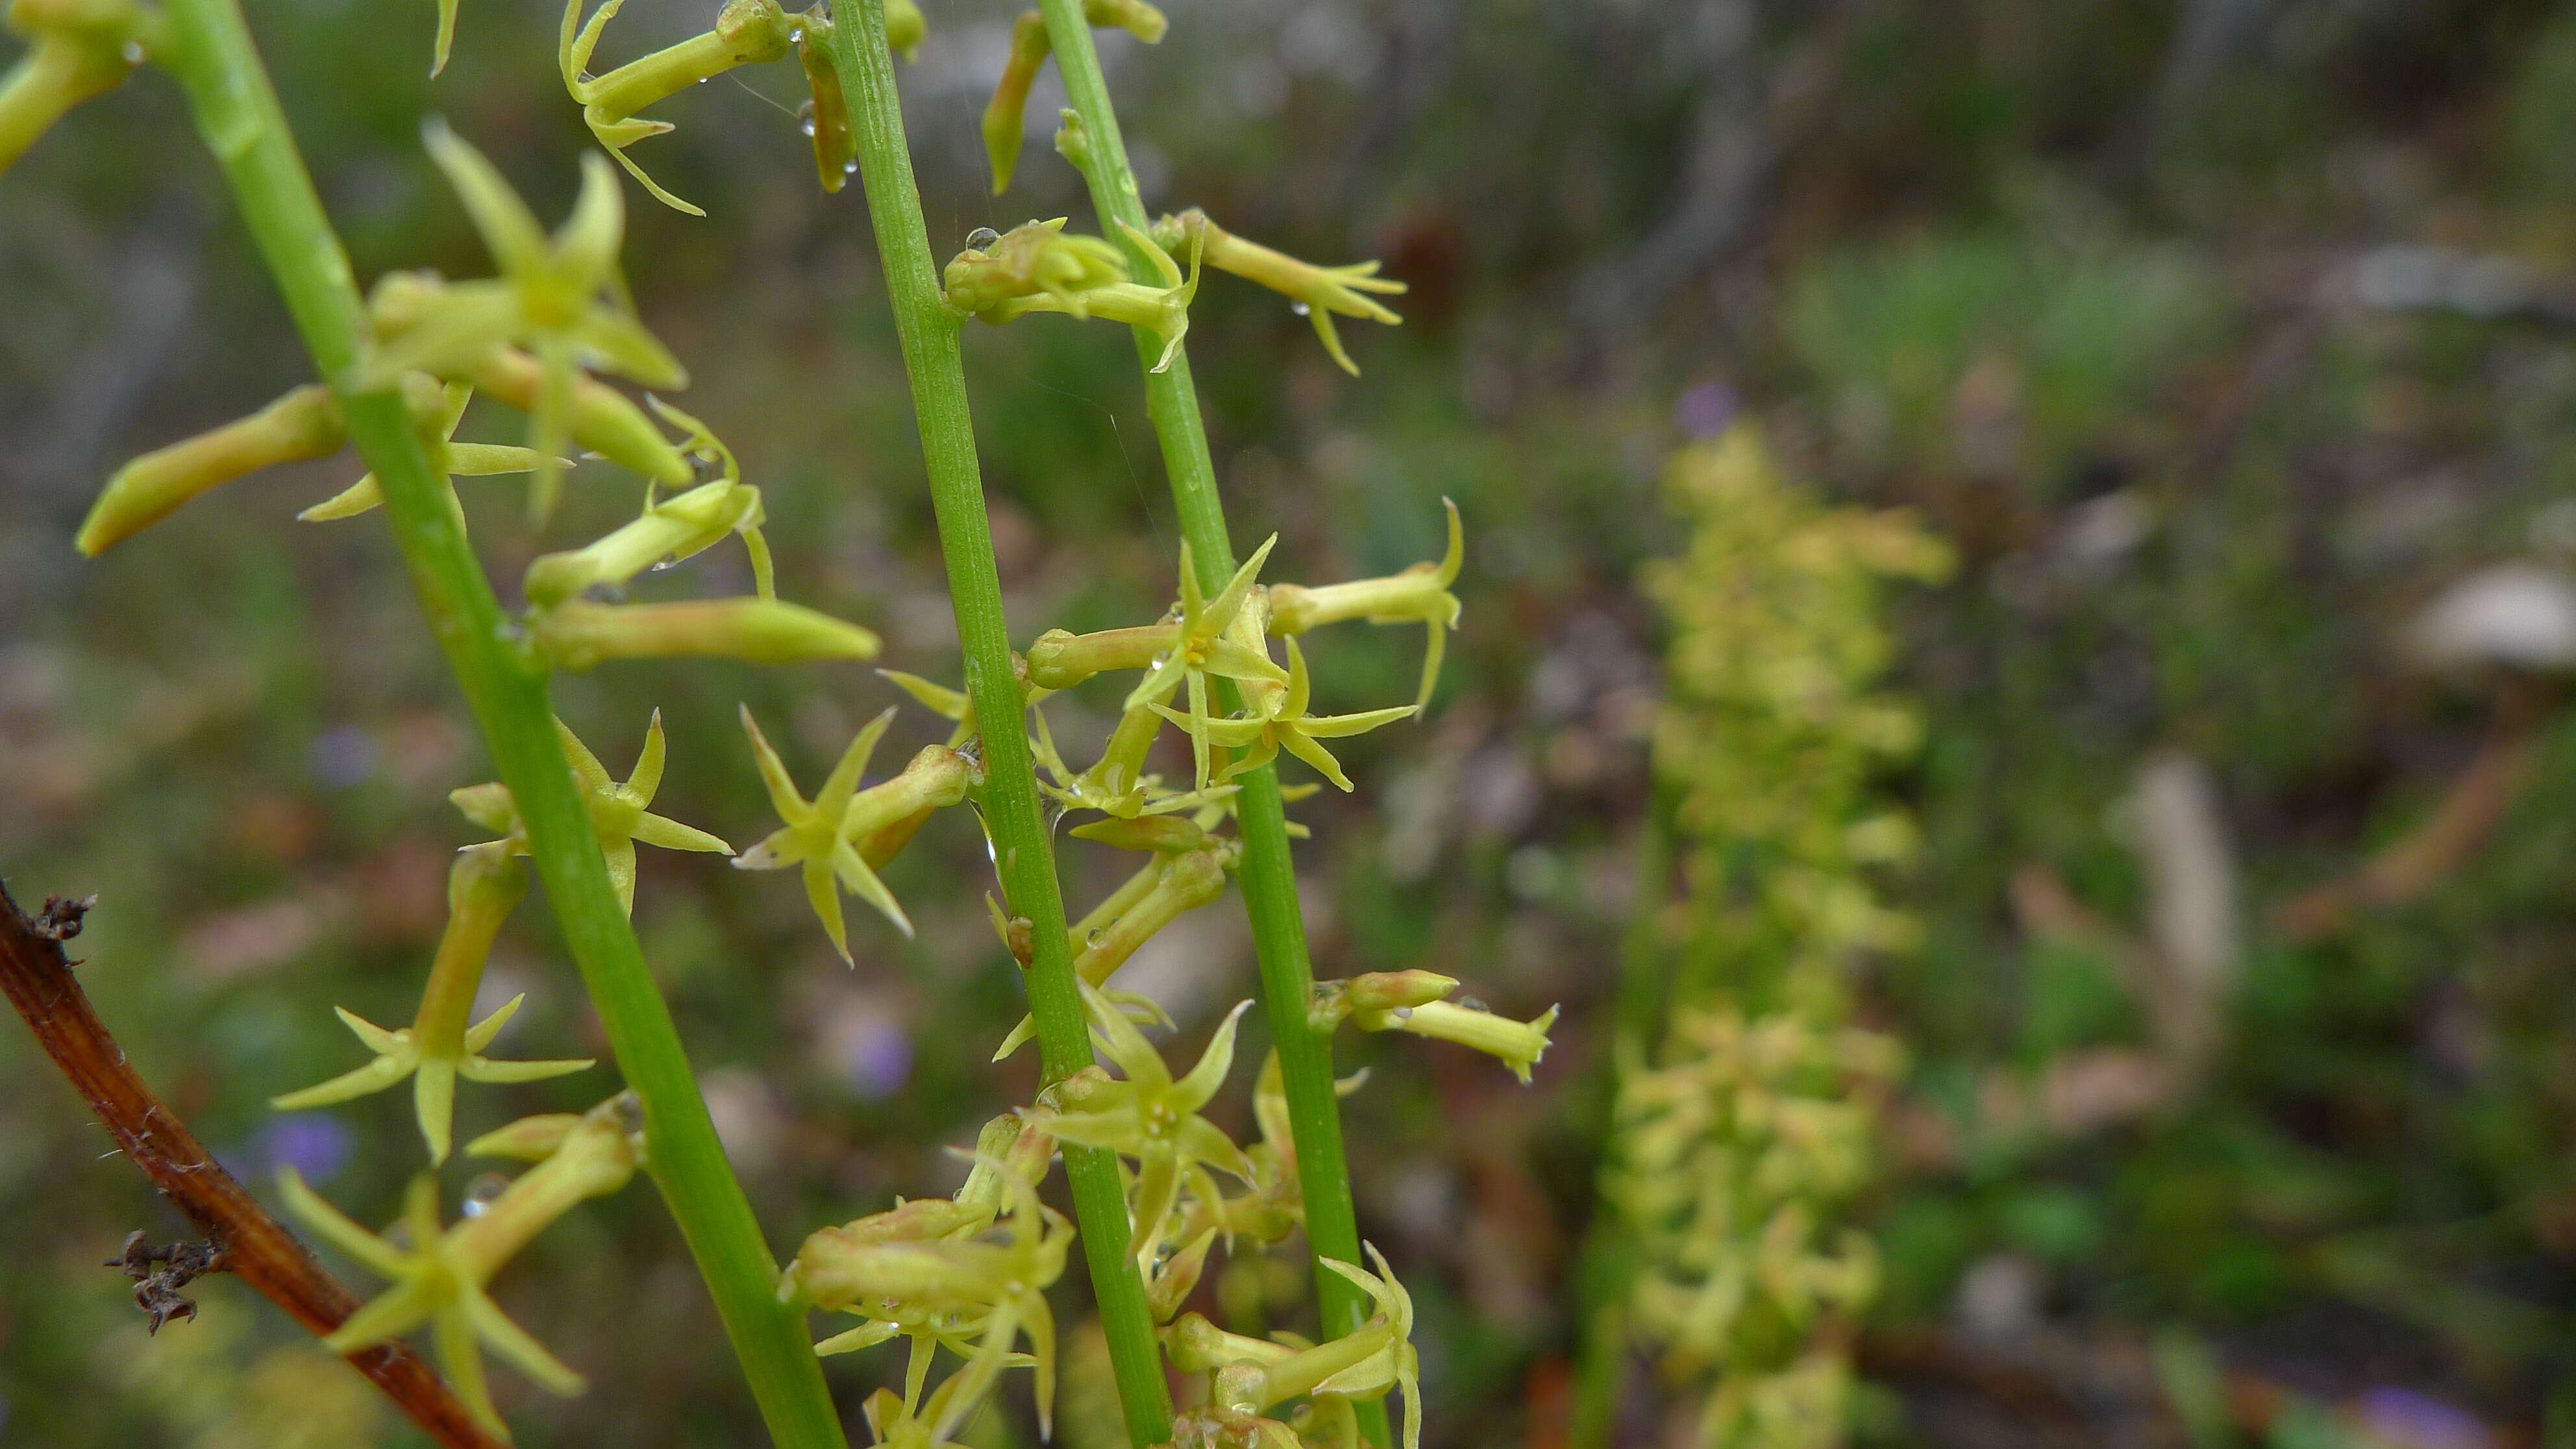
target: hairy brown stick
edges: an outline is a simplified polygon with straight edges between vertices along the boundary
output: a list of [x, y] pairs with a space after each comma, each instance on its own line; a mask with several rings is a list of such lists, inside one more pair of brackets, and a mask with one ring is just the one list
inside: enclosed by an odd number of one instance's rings
[[[119, 1148], [207, 1238], [215, 1270], [234, 1273], [316, 1336], [331, 1333], [359, 1307], [359, 1300], [325, 1271], [306, 1248], [228, 1173], [137, 1075], [75, 979], [61, 942], [77, 933], [86, 902], [50, 901], [38, 920], [25, 916], [0, 882], [0, 989], [63, 1074], [115, 1139]], [[501, 1443], [475, 1424], [457, 1398], [420, 1357], [403, 1344], [392, 1343], [347, 1355], [349, 1360], [441, 1445], [456, 1449], [501, 1449]]]

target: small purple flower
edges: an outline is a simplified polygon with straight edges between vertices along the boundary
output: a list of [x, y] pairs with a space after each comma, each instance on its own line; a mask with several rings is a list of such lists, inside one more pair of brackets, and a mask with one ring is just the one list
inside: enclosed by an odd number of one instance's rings
[[2362, 1394], [2356, 1406], [2362, 1429], [2374, 1440], [2405, 1449], [2491, 1449], [2494, 1438], [2486, 1426], [2474, 1416], [2453, 1405], [2403, 1387], [2379, 1387]]
[[343, 725], [326, 730], [314, 737], [310, 747], [313, 771], [320, 782], [329, 788], [347, 789], [365, 782], [377, 769], [380, 751], [372, 734], [359, 726]]
[[254, 1141], [252, 1152], [260, 1167], [259, 1178], [272, 1177], [280, 1167], [292, 1167], [310, 1182], [328, 1182], [348, 1160], [354, 1144], [350, 1133], [335, 1117], [324, 1113], [284, 1113], [273, 1118]]
[[1722, 434], [1739, 413], [1741, 400], [1734, 390], [1722, 383], [1709, 381], [1685, 389], [1676, 399], [1674, 406], [1674, 421], [1686, 435], [1694, 439], [1708, 439]]
[[866, 1023], [863, 1029], [846, 1034], [843, 1053], [844, 1076], [858, 1093], [868, 1100], [880, 1100], [898, 1092], [909, 1078], [914, 1057], [911, 1039], [901, 1023], [889, 1017], [878, 1017]]

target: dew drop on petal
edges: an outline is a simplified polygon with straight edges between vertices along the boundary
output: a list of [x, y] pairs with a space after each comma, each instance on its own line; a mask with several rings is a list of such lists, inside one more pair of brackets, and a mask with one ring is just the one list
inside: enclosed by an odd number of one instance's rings
[[121, 48], [121, 56], [128, 65], [141, 65], [146, 57], [145, 46], [138, 40], [128, 39]]
[[698, 78], [697, 83], [702, 85], [708, 83], [711, 77], [702, 76]]
[[814, 137], [817, 133], [814, 102], [809, 99], [801, 102], [795, 114], [802, 134], [808, 138]]
[[856, 174], [859, 169], [857, 160], [853, 159], [844, 163], [843, 172], [845, 176]]
[[805, 38], [804, 28], [798, 27], [790, 30], [788, 40], [790, 44], [801, 45]]
[[1310, 315], [1311, 311], [1310, 305], [1303, 301], [1292, 301], [1290, 309], [1292, 314], [1302, 318]]
[[995, 229], [988, 227], [979, 227], [969, 233], [965, 240], [965, 249], [972, 251], [983, 251], [998, 243], [1001, 239], [1000, 235]]
[[484, 1216], [510, 1185], [510, 1179], [498, 1172], [488, 1172], [475, 1177], [465, 1189], [460, 1211], [465, 1218], [472, 1219]]
[[1410, 1021], [1414, 1014], [1414, 1008], [1407, 1006], [1401, 1006], [1393, 1009], [1390, 1014], [1398, 1022]]

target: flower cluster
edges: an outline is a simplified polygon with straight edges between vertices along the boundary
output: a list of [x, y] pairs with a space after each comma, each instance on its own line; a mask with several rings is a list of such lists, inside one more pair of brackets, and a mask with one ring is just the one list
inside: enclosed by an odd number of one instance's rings
[[[538, 664], [577, 672], [611, 660], [684, 656], [725, 657], [761, 663], [873, 658], [880, 645], [872, 631], [775, 598], [758, 489], [743, 482], [735, 456], [701, 421], [653, 396], [651, 411], [683, 433], [672, 440], [644, 409], [583, 371], [596, 366], [660, 387], [685, 384], [687, 374], [631, 313], [616, 265], [624, 205], [604, 163], [588, 164], [573, 218], [550, 240], [488, 160], [443, 127], [431, 126], [425, 140], [503, 268], [503, 278], [454, 284], [424, 273], [391, 273], [376, 286], [369, 306], [378, 344], [361, 366], [361, 382], [401, 390], [434, 464], [447, 474], [533, 473], [532, 514], [550, 516], [569, 440], [646, 478], [643, 508], [637, 519], [583, 548], [538, 557], [525, 576], [527, 642]], [[77, 535], [81, 551], [94, 555], [164, 518], [195, 496], [260, 469], [332, 455], [348, 440], [340, 408], [329, 389], [306, 384], [249, 417], [135, 459], [111, 478]], [[750, 553], [756, 592], [747, 598], [620, 603], [622, 587], [642, 572], [678, 562], [738, 534]], [[470, 397], [477, 390], [533, 415], [531, 447], [452, 441]], [[380, 504], [379, 484], [369, 475], [300, 515], [314, 521], [354, 517]], [[631, 845], [621, 891], [631, 899]], [[658, 733], [649, 755], [658, 776]], [[695, 484], [666, 498], [660, 489]]]
[[1673, 1013], [1662, 1040], [1622, 1070], [1607, 1191], [1637, 1252], [1629, 1319], [1676, 1383], [1700, 1392], [1696, 1439], [1714, 1449], [1816, 1449], [1842, 1441], [1850, 1376], [1839, 1335], [1876, 1291], [1877, 1261], [1869, 1238], [1836, 1219], [1871, 1174], [1876, 1102], [1900, 1065], [1893, 1040], [1849, 1025], [1845, 971], [1856, 953], [1903, 948], [1912, 922], [1878, 901], [1869, 871], [1906, 854], [1912, 824], [1871, 796], [1872, 774], [1911, 748], [1918, 731], [1911, 711], [1873, 688], [1890, 652], [1879, 609], [1888, 579], [1940, 577], [1948, 552], [1901, 515], [1829, 508], [1781, 478], [1756, 432], [1743, 427], [1681, 456], [1670, 473], [1670, 498], [1692, 531], [1684, 554], [1649, 571], [1645, 585], [1672, 621], [1668, 697], [1655, 737], [1655, 772], [1676, 795], [1686, 900], [1658, 925], [1673, 963]]
[[[1275, 1054], [1252, 1087], [1259, 1141], [1241, 1146], [1205, 1114], [1233, 1071], [1239, 1003], [1185, 1072], [1171, 1068], [1143, 1030], [1171, 1020], [1153, 1000], [1114, 985], [1118, 970], [1165, 925], [1221, 897], [1241, 847], [1225, 830], [1239, 774], [1286, 750], [1346, 790], [1350, 779], [1317, 741], [1410, 718], [1417, 704], [1339, 716], [1314, 716], [1300, 632], [1342, 620], [1429, 624], [1437, 635], [1456, 623], [1453, 583], [1462, 551], [1453, 507], [1449, 556], [1384, 578], [1320, 587], [1259, 583], [1266, 543], [1211, 597], [1184, 549], [1175, 604], [1155, 622], [1084, 634], [1048, 630], [1017, 661], [1038, 782], [1063, 813], [1095, 812], [1072, 837], [1145, 854], [1147, 862], [1069, 929], [1069, 948], [1098, 1062], [1051, 1085], [1029, 1106], [986, 1127], [967, 1184], [953, 1199], [915, 1200], [810, 1236], [781, 1288], [788, 1300], [865, 1320], [819, 1346], [833, 1354], [905, 1337], [911, 1345], [905, 1390], [871, 1402], [870, 1419], [883, 1443], [946, 1443], [1009, 1366], [1033, 1366], [1042, 1417], [1053, 1400], [1054, 1331], [1040, 1292], [1063, 1267], [1070, 1227], [1034, 1197], [1058, 1143], [1114, 1153], [1123, 1166], [1132, 1257], [1174, 1366], [1211, 1376], [1213, 1397], [1176, 1430], [1180, 1444], [1356, 1444], [1351, 1402], [1399, 1392], [1411, 1408], [1407, 1444], [1420, 1434], [1409, 1302], [1385, 1265], [1329, 1264], [1379, 1306], [1362, 1328], [1327, 1343], [1239, 1337], [1185, 1310], [1218, 1246], [1250, 1251], [1283, 1241], [1303, 1221], [1293, 1142]], [[736, 863], [749, 868], [801, 866], [813, 908], [843, 958], [851, 955], [838, 897], [847, 888], [903, 930], [906, 918], [874, 873], [939, 807], [974, 800], [986, 785], [964, 695], [924, 679], [889, 673], [889, 679], [958, 728], [882, 783], [859, 788], [889, 716], [869, 722], [811, 801], [800, 795], [748, 715], [745, 722], [783, 824]], [[1320, 983], [1309, 1025], [1409, 1032], [1486, 1051], [1526, 1081], [1556, 1014], [1516, 1023], [1450, 997], [1459, 982], [1424, 970]], [[1118, 672], [1136, 674], [1097, 761], [1079, 770], [1066, 761], [1044, 711], [1048, 697]], [[1170, 729], [1189, 741], [1191, 778], [1168, 784], [1149, 768], [1154, 745]], [[1028, 924], [994, 908], [996, 929], [1017, 958], [1029, 959]], [[964, 1361], [935, 1391], [928, 1376], [940, 1349]], [[997, 1060], [1030, 1040], [1026, 1019], [1002, 1041]], [[1059, 233], [1035, 223], [1033, 248]]]
[[[1059, 1147], [1076, 1157], [1085, 1225], [1125, 1236], [1149, 1312], [1120, 1342], [1206, 1380], [1204, 1400], [1175, 1425], [1176, 1445], [1359, 1446], [1362, 1405], [1401, 1399], [1406, 1449], [1418, 1447], [1422, 1420], [1412, 1301], [1381, 1255], [1322, 1259], [1368, 1311], [1327, 1341], [1233, 1333], [1188, 1308], [1214, 1253], [1257, 1254], [1297, 1232], [1306, 1217], [1289, 1104], [1352, 1089], [1271, 1054], [1249, 1089], [1258, 1141], [1238, 1144], [1209, 1113], [1233, 1074], [1240, 1004], [1178, 1073], [1146, 1035], [1172, 1017], [1115, 977], [1158, 931], [1223, 895], [1231, 874], [1281, 853], [1275, 810], [1233, 818], [1246, 778], [1286, 754], [1345, 792], [1354, 784], [1330, 744], [1420, 715], [1432, 698], [1457, 601], [1464, 535], [1452, 506], [1445, 557], [1379, 578], [1316, 586], [1261, 582], [1267, 543], [1211, 595], [1185, 546], [1172, 608], [1132, 628], [1043, 634], [1013, 664], [1030, 773], [996, 781], [970, 714], [995, 724], [994, 702], [904, 674], [888, 680], [957, 725], [882, 781], [866, 777], [895, 711], [866, 724], [808, 797], [744, 708], [742, 722], [779, 826], [746, 851], [652, 810], [667, 753], [658, 713], [625, 780], [558, 720], [555, 735], [610, 891], [557, 891], [569, 938], [615, 933], [606, 897], [632, 914], [640, 845], [726, 855], [746, 871], [794, 868], [834, 950], [855, 965], [844, 891], [909, 935], [911, 922], [878, 873], [944, 807], [985, 808], [1003, 787], [1020, 822], [1040, 793], [1072, 837], [1146, 857], [1127, 881], [1068, 928], [1066, 945], [1093, 1060], [985, 1128], [955, 1196], [907, 1202], [812, 1235], [773, 1286], [780, 1305], [845, 1312], [861, 1322], [816, 1346], [826, 1355], [906, 1339], [905, 1385], [865, 1404], [878, 1441], [920, 1449], [951, 1443], [1010, 1368], [1032, 1368], [1042, 1432], [1052, 1429], [1058, 1338], [1046, 1292], [1064, 1272], [1075, 1226], [1039, 1198]], [[544, 694], [510, 687], [612, 661], [712, 655], [759, 663], [873, 659], [872, 632], [777, 598], [760, 494], [709, 427], [654, 395], [639, 406], [611, 378], [666, 392], [689, 374], [639, 318], [619, 262], [626, 219], [618, 166], [663, 203], [694, 214], [627, 153], [672, 126], [643, 112], [734, 67], [798, 57], [814, 95], [803, 122], [826, 191], [856, 170], [857, 145], [824, 5], [791, 15], [775, 0], [725, 0], [709, 30], [596, 75], [590, 64], [623, 0], [566, 0], [556, 59], [595, 140], [570, 218], [550, 234], [483, 155], [435, 122], [424, 140], [491, 255], [498, 275], [470, 280], [396, 271], [360, 301], [320, 216], [290, 216], [294, 148], [251, 96], [259, 65], [245, 42], [170, 26], [140, 0], [8, 0], [7, 23], [34, 43], [0, 85], [0, 168], [78, 101], [110, 87], [167, 40], [186, 75], [219, 151], [265, 146], [244, 206], [306, 244], [268, 250], [275, 270], [339, 301], [296, 311], [329, 374], [242, 419], [138, 458], [110, 478], [77, 538], [87, 555], [117, 545], [234, 478], [331, 455], [357, 437], [380, 467], [300, 515], [321, 522], [409, 503], [405, 425], [446, 492], [401, 538], [441, 627], [489, 607], [488, 582], [460, 552], [465, 517], [453, 478], [527, 473], [530, 528], [544, 529], [580, 460], [611, 461], [645, 482], [637, 515], [596, 540], [534, 559], [517, 618], [447, 641], [504, 763], [543, 756]], [[280, 1187], [292, 1212], [391, 1285], [326, 1340], [348, 1353], [426, 1328], [460, 1399], [498, 1436], [484, 1348], [556, 1393], [578, 1392], [581, 1377], [498, 1311], [485, 1286], [543, 1228], [651, 1166], [683, 1224], [708, 1214], [669, 1182], [693, 1153], [680, 1054], [632, 1050], [635, 1014], [609, 1011], [620, 963], [579, 952], [635, 1086], [587, 1113], [532, 1116], [472, 1139], [465, 1152], [536, 1164], [445, 1220], [435, 1171], [412, 1183], [398, 1230], [369, 1232], [288, 1173]], [[1195, 209], [1100, 238], [1066, 234], [1062, 218], [973, 236], [940, 278], [948, 326], [1049, 312], [1140, 328], [1172, 368], [1206, 264], [1281, 292], [1351, 372], [1333, 317], [1396, 323], [1374, 263], [1321, 268], [1228, 233]], [[447, 919], [412, 1023], [394, 1030], [339, 1012], [374, 1059], [275, 1104], [326, 1106], [408, 1082], [433, 1170], [450, 1156], [458, 1080], [512, 1084], [587, 1069], [588, 1060], [509, 1061], [486, 1054], [520, 1000], [473, 1020], [489, 953], [525, 889], [521, 855], [558, 869], [588, 843], [549, 834], [539, 775], [512, 773], [531, 809], [498, 781], [455, 790], [451, 802], [489, 837], [457, 854]], [[1497, 1018], [1436, 973], [1404, 970], [1318, 985], [1306, 1029], [1400, 1031], [1485, 1051], [1527, 1082], [1555, 1021]], [[1425, 627], [1429, 644], [1413, 702], [1319, 714], [1304, 635], [1349, 620]], [[630, 603], [632, 579], [740, 537], [755, 586], [749, 597]], [[1022, 17], [986, 128], [998, 188], [1008, 180], [1029, 87], [1052, 47], [1043, 21]], [[1132, 673], [1096, 760], [1070, 764], [1045, 711], [1049, 696]], [[1165, 18], [1145, 0], [1089, 0], [1083, 18], [1157, 41]], [[477, 395], [527, 415], [517, 442], [458, 440]], [[923, 31], [911, 0], [886, 0], [886, 48], [907, 53]], [[1088, 172], [1107, 162], [1069, 111], [1057, 149]], [[1166, 782], [1153, 757], [1169, 728], [1186, 739], [1188, 776]], [[1026, 967], [1034, 924], [994, 904], [996, 929]], [[457, 0], [440, 0], [433, 74], [452, 41]], [[732, 1320], [745, 1275], [709, 1269]], [[933, 1386], [942, 1353], [962, 1362]]]
[[[370, 307], [374, 346], [357, 367], [359, 383], [398, 391], [434, 467], [447, 476], [534, 472], [540, 517], [566, 440], [632, 469], [646, 480], [640, 514], [585, 546], [538, 556], [525, 572], [520, 663], [531, 670], [577, 670], [615, 659], [713, 655], [766, 663], [874, 657], [878, 642], [868, 630], [777, 599], [759, 490], [743, 481], [736, 457], [701, 421], [653, 396], [648, 411], [586, 373], [592, 366], [668, 386], [685, 376], [631, 312], [615, 270], [623, 207], [612, 173], [593, 157], [572, 221], [549, 240], [483, 157], [440, 127], [426, 141], [502, 265], [502, 279], [461, 283], [397, 272], [378, 285]], [[500, 1435], [476, 1343], [487, 1345], [547, 1389], [575, 1392], [580, 1378], [495, 1309], [481, 1287], [538, 1231], [585, 1199], [618, 1189], [646, 1159], [640, 1108], [624, 1095], [584, 1117], [534, 1116], [474, 1140], [468, 1153], [537, 1159], [540, 1164], [489, 1201], [468, 1196], [460, 1223], [441, 1226], [437, 1178], [424, 1174], [410, 1190], [400, 1244], [363, 1230], [290, 1175], [281, 1188], [290, 1207], [332, 1243], [396, 1284], [328, 1340], [345, 1353], [429, 1326], [445, 1368], [469, 1408]], [[516, 996], [477, 1022], [472, 1012], [496, 936], [526, 891], [521, 858], [534, 848], [509, 787], [495, 781], [454, 790], [451, 802], [490, 838], [459, 851], [450, 870], [447, 919], [411, 1024], [390, 1030], [344, 1009], [337, 1014], [374, 1058], [328, 1081], [274, 1098], [279, 1110], [320, 1109], [408, 1082], [431, 1167], [450, 1157], [458, 1082], [522, 1083], [584, 1070], [591, 1060], [502, 1060], [486, 1053], [523, 1001]], [[331, 389], [307, 384], [251, 416], [130, 462], [109, 481], [77, 540], [91, 554], [131, 537], [208, 490], [261, 468], [330, 456], [349, 440], [343, 409]], [[817, 861], [826, 904], [835, 874], [901, 919], [863, 862], [889, 856], [932, 809], [959, 801], [978, 772], [955, 751], [930, 750], [895, 784], [857, 792], [869, 733], [814, 807], [804, 807], [753, 730], [767, 777], [791, 825], [739, 858], [746, 867]], [[657, 711], [633, 768], [621, 782], [560, 719], [554, 729], [618, 903], [632, 913], [639, 845], [733, 856], [726, 840], [653, 811], [667, 750]], [[736, 536], [748, 551], [756, 593], [744, 598], [629, 603], [621, 592], [639, 574], [684, 560]], [[531, 412], [535, 447], [453, 441], [475, 391]], [[380, 506], [383, 491], [370, 475], [301, 515], [316, 520], [356, 517]], [[831, 849], [838, 827], [854, 822], [859, 843]], [[829, 822], [817, 831], [808, 817], [828, 806]]]

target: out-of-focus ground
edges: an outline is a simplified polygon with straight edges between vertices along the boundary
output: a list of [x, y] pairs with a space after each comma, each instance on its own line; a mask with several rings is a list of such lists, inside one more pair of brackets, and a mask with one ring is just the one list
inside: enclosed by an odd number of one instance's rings
[[[1189, 336], [1238, 539], [1281, 530], [1275, 577], [1328, 580], [1435, 555], [1444, 494], [1469, 521], [1464, 620], [1431, 718], [1349, 742], [1358, 795], [1314, 800], [1300, 862], [1319, 975], [1420, 965], [1465, 978], [1499, 1011], [1567, 1007], [1535, 1086], [1420, 1042], [1344, 1044], [1373, 1077], [1347, 1107], [1362, 1220], [1415, 1292], [1435, 1445], [1551, 1444], [1561, 1418], [1572, 1246], [1590, 1210], [1591, 1122], [1658, 669], [1635, 566], [1674, 545], [1654, 495], [1669, 450], [1747, 415], [1834, 497], [1916, 507], [1964, 556], [1954, 582], [1903, 601], [1901, 682], [1929, 711], [1929, 749], [1891, 788], [1920, 811], [1928, 847], [1893, 892], [1929, 923], [1918, 955], [1866, 965], [1865, 1014], [1913, 1052], [1874, 1223], [1889, 1285], [1860, 1352], [1885, 1442], [1954, 1445], [2374, 1444], [2440, 1449], [2576, 1443], [2576, 591], [2576, 7], [2528, 0], [1742, 0], [1174, 4], [1162, 46], [1103, 40], [1150, 208], [1200, 204], [1231, 228], [1324, 261], [1374, 256], [1411, 285], [1400, 330], [1344, 325], [1365, 377], [1345, 379], [1277, 298], [1212, 277]], [[83, 977], [146, 1074], [247, 1177], [291, 1161], [364, 1217], [388, 1218], [418, 1157], [403, 1093], [281, 1119], [263, 1101], [356, 1062], [329, 1005], [406, 1020], [462, 826], [443, 797], [486, 769], [377, 522], [294, 523], [354, 470], [345, 459], [242, 482], [92, 564], [68, 545], [94, 487], [122, 458], [247, 411], [309, 374], [172, 88], [148, 74], [45, 139], [0, 190], [0, 859], [19, 895], [98, 891]], [[734, 443], [767, 501], [784, 593], [883, 630], [889, 664], [952, 680], [954, 643], [901, 373], [859, 195], [817, 192], [785, 65], [679, 96], [637, 158], [712, 217], [680, 217], [630, 189], [629, 268], [643, 313], [697, 374], [684, 403]], [[648, 851], [636, 920], [773, 1243], [954, 1180], [941, 1148], [1032, 1089], [1033, 1063], [981, 1060], [1020, 1008], [983, 913], [984, 853], [964, 817], [941, 819], [889, 874], [920, 936], [857, 923], [858, 969], [837, 962], [787, 879]], [[234, 1287], [152, 1342], [103, 1260], [134, 1226], [173, 1226], [15, 1031], [0, 1031], [0, 1442], [55, 1448], [409, 1443], [359, 1386]], [[467, 0], [452, 66], [428, 84], [426, 0], [256, 0], [251, 17], [359, 270], [487, 265], [416, 137], [439, 112], [558, 216], [589, 138], [557, 83], [548, 10]], [[969, 368], [1014, 630], [1130, 622], [1165, 603], [1177, 540], [1126, 337], [1041, 317], [968, 335]], [[731, 1445], [757, 1433], [676, 1235], [641, 1186], [558, 1227], [499, 1286], [510, 1309], [595, 1381], [577, 1402], [503, 1387], [525, 1445]], [[733, 711], [747, 699], [808, 778], [894, 693], [864, 669], [610, 668], [562, 684], [563, 712], [620, 769], [658, 705], [671, 734], [667, 812], [745, 844], [770, 823]], [[902, 76], [935, 240], [1089, 208], [1045, 141], [1060, 93], [1042, 80], [1016, 189], [988, 198], [975, 121], [1008, 42], [1008, 6], [931, 0], [931, 37]], [[1231, 903], [1184, 918], [1134, 968], [1182, 1017], [1184, 1051], [1252, 980], [1247, 934]], [[494, 979], [531, 999], [512, 1035], [531, 1056], [594, 1050], [597, 1035], [541, 908], [505, 933]], [[1420, 643], [1407, 629], [1318, 640], [1325, 708], [1406, 698]], [[532, 551], [510, 479], [462, 483], [478, 541], [505, 581]], [[596, 1074], [464, 1098], [466, 1129], [596, 1099]], [[704, 26], [707, 6], [634, 0], [609, 31], [617, 59]], [[616, 521], [631, 484], [576, 477], [557, 543]], [[1115, 859], [1066, 852], [1076, 902], [1108, 888]], [[890, 1365], [839, 1360], [833, 1379], [851, 1406]], [[682, 587], [716, 592], [739, 557], [720, 549]]]

